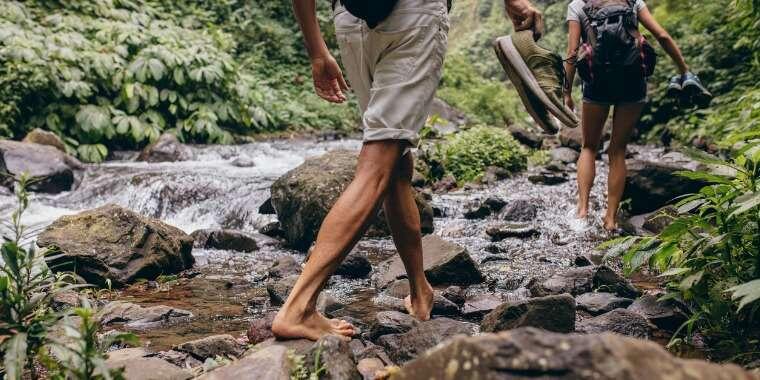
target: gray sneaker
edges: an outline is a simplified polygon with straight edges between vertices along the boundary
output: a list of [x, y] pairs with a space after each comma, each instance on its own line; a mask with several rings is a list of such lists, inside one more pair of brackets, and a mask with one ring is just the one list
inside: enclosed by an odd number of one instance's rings
[[707, 88], [703, 86], [697, 75], [691, 72], [688, 72], [683, 75], [682, 84], [684, 94], [690, 98], [693, 103], [700, 107], [705, 107], [709, 105], [712, 99], [712, 95]]
[[550, 133], [556, 133], [559, 128], [549, 115], [553, 115], [567, 126], [573, 128], [577, 127], [579, 122], [576, 114], [564, 105], [562, 93], [562, 89], [565, 78], [561, 57], [554, 53], [537, 45], [531, 31], [522, 31], [510, 36], [501, 37], [495, 40], [494, 47], [497, 55], [509, 78], [514, 85], [529, 113], [544, 130]]

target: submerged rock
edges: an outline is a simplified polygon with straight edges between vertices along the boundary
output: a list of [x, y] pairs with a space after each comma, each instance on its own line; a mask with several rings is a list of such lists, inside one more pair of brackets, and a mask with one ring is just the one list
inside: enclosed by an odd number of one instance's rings
[[164, 133], [153, 143], [144, 148], [137, 158], [137, 161], [141, 161], [154, 163], [163, 162], [172, 162], [192, 160], [193, 156], [192, 150], [187, 146], [181, 143], [174, 134]]
[[[296, 249], [305, 250], [313, 243], [324, 218], [353, 178], [357, 159], [357, 152], [337, 150], [316, 158], [306, 160], [303, 164], [280, 177], [271, 187], [272, 203], [276, 211], [287, 242]], [[433, 209], [418, 193], [414, 195], [419, 210], [424, 233], [432, 232], [433, 224]], [[389, 232], [385, 219], [379, 216], [373, 221], [370, 236], [387, 236]]]
[[54, 133], [37, 128], [35, 128], [26, 135], [22, 141], [24, 143], [33, 143], [35, 144], [51, 146], [64, 153], [66, 153], [66, 147], [62, 140]]
[[[71, 190], [75, 182], [75, 172], [84, 168], [79, 161], [51, 146], [32, 143], [25, 143], [8, 140], [0, 140], [0, 156], [2, 156], [8, 174], [18, 177], [23, 173], [27, 173], [32, 181], [28, 186], [28, 190], [36, 192], [49, 193], [58, 193]], [[0, 172], [4, 169], [0, 166]]]
[[104, 206], [77, 214], [59, 218], [44, 230], [38, 237], [37, 244], [42, 247], [56, 247], [63, 255], [51, 261], [51, 266], [57, 271], [73, 271], [91, 283], [104, 286], [109, 279], [114, 287], [120, 287], [140, 279], [154, 280], [157, 276], [178, 273], [193, 266], [194, 259], [191, 253], [193, 242], [192, 238], [177, 228], [167, 225], [159, 220], [139, 215], [132, 211], [113, 204], [109, 204]]
[[624, 309], [616, 309], [607, 313], [588, 319], [578, 322], [576, 327], [578, 332], [589, 333], [594, 333], [611, 332], [632, 337], [645, 339], [649, 338], [653, 326], [649, 324], [645, 317], [637, 313]]
[[194, 246], [200, 248], [228, 250], [243, 252], [252, 252], [258, 250], [258, 244], [254, 238], [242, 232], [233, 230], [223, 229], [217, 230], [209, 229], [195, 230], [191, 235], [194, 240]]
[[575, 298], [578, 309], [586, 311], [594, 316], [609, 312], [615, 309], [628, 307], [633, 301], [632, 299], [619, 297], [614, 294], [605, 292], [594, 292], [582, 294], [576, 297]]
[[677, 171], [694, 171], [703, 169], [701, 164], [678, 152], [670, 152], [653, 161], [634, 159], [628, 161], [628, 171], [623, 199], [631, 199], [630, 210], [633, 214], [641, 214], [656, 210], [672, 202], [678, 196], [698, 192], [702, 187], [707, 185], [705, 181], [691, 179], [677, 175]]
[[97, 317], [101, 324], [106, 325], [117, 323], [124, 323], [127, 328], [146, 329], [159, 327], [164, 324], [187, 320], [194, 315], [189, 311], [162, 305], [145, 307], [132, 303], [120, 301], [112, 301], [105, 306], [98, 312]]
[[592, 335], [552, 333], [533, 328], [523, 328], [496, 334], [485, 334], [474, 337], [458, 338], [408, 363], [392, 376], [394, 380], [439, 379], [521, 379], [526, 378], [568, 380], [717, 380], [749, 380], [757, 377], [734, 365], [722, 365], [696, 360], [677, 359], [656, 343], [610, 334], [596, 334]]
[[[428, 235], [422, 238], [423, 258], [423, 263], [427, 279], [434, 285], [446, 285], [450, 284], [461, 285], [479, 284], [484, 278], [477, 265], [472, 259], [467, 250], [463, 247], [454, 243], [446, 241], [435, 235]], [[401, 277], [407, 275], [400, 257], [396, 256], [380, 266], [388, 269], [381, 270], [378, 280], [378, 285], [384, 287]]]
[[228, 334], [223, 334], [219, 335], [214, 335], [184, 343], [173, 348], [178, 351], [187, 353], [199, 360], [204, 361], [209, 358], [214, 358], [218, 356], [225, 357], [238, 357], [244, 352], [243, 348], [234, 337]]
[[504, 303], [486, 315], [481, 324], [481, 332], [497, 332], [522, 327], [535, 327], [550, 331], [568, 333], [575, 330], [575, 299], [568, 294], [533, 298], [521, 301]]
[[474, 324], [456, 321], [448, 318], [437, 318], [428, 321], [422, 322], [407, 332], [402, 334], [395, 334], [385, 335], [379, 338], [378, 343], [385, 348], [388, 354], [392, 360], [398, 363], [403, 363], [416, 357], [440, 343], [459, 335], [472, 335], [477, 327]]
[[543, 281], [533, 280], [527, 285], [533, 296], [542, 296], [554, 294], [569, 293], [573, 295], [578, 295], [597, 290], [614, 293], [620, 296], [629, 298], [636, 297], [641, 294], [633, 285], [610, 268], [603, 265], [601, 266], [588, 266], [573, 268], [555, 274], [548, 279]]

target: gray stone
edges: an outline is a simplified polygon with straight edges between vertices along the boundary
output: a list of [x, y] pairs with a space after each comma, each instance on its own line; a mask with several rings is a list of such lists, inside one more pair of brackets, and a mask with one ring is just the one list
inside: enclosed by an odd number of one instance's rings
[[441, 292], [441, 295], [455, 304], [461, 307], [465, 302], [465, 298], [466, 292], [464, 288], [457, 286], [453, 285], [448, 287]]
[[218, 368], [207, 373], [198, 378], [200, 380], [219, 380], [242, 379], [290, 380], [290, 374], [292, 365], [287, 346], [281, 345], [271, 345], [266, 347], [261, 347], [258, 349], [229, 365]]
[[181, 344], [175, 347], [174, 349], [181, 352], [185, 352], [202, 361], [204, 361], [209, 358], [214, 358], [218, 356], [227, 357], [237, 357], [241, 355], [244, 350], [234, 337], [228, 334], [221, 334], [206, 337]]
[[318, 340], [304, 359], [305, 363], [314, 363], [318, 354], [320, 362], [324, 365], [325, 372], [319, 379], [332, 380], [353, 380], [363, 378], [357, 370], [354, 356], [347, 342], [339, 337], [334, 335], [326, 335]]
[[374, 380], [381, 376], [386, 367], [385, 363], [381, 360], [377, 358], [366, 358], [358, 361], [357, 365], [357, 369], [361, 375], [363, 380]]
[[533, 298], [520, 301], [504, 303], [486, 315], [481, 324], [481, 332], [497, 332], [522, 327], [536, 327], [550, 331], [568, 333], [575, 329], [575, 300], [568, 294]]
[[294, 274], [281, 279], [273, 283], [267, 284], [267, 290], [270, 296], [270, 300], [272, 305], [276, 306], [280, 306], [284, 303], [298, 278], [298, 274]]
[[538, 212], [538, 208], [535, 201], [525, 199], [516, 199], [508, 202], [499, 217], [504, 220], [518, 222], [526, 222], [533, 221], [536, 217]]
[[528, 175], [528, 179], [531, 183], [550, 186], [557, 185], [567, 182], [568, 178], [564, 174], [545, 171], [544, 171]]
[[663, 294], [646, 294], [635, 300], [627, 309], [631, 311], [642, 315], [659, 328], [672, 332], [679, 328], [688, 318], [686, 311], [686, 307], [673, 300], [659, 301], [658, 299]]
[[240, 231], [224, 229], [217, 230], [207, 229], [195, 230], [191, 235], [194, 240], [194, 246], [200, 248], [227, 250], [242, 252], [252, 252], [259, 249], [256, 240], [252, 237]]
[[117, 323], [124, 323], [126, 327], [140, 329], [155, 328], [167, 323], [173, 323], [179, 321], [187, 320], [193, 317], [193, 314], [189, 311], [162, 305], [145, 307], [132, 303], [120, 301], [112, 301], [103, 307], [97, 314], [98, 319], [103, 325], [107, 325]]
[[579, 154], [576, 150], [570, 148], [564, 147], [559, 147], [551, 150], [550, 154], [552, 159], [566, 164], [574, 163], [578, 160]]
[[336, 270], [334, 274], [349, 278], [364, 278], [368, 276], [372, 269], [370, 261], [360, 252], [353, 250], [349, 254], [343, 261]]
[[[0, 173], [4, 168], [8, 174], [18, 177], [25, 172], [32, 180], [26, 189], [30, 191], [46, 193], [57, 193], [72, 190], [75, 182], [75, 172], [85, 168], [79, 161], [51, 146], [32, 143], [25, 143], [8, 140], [0, 140], [0, 154], [3, 158], [5, 168], [0, 167]], [[8, 185], [7, 178], [4, 184]]]
[[152, 162], [152, 163], [163, 162], [172, 162], [193, 160], [193, 151], [187, 146], [181, 143], [174, 134], [164, 133], [153, 143], [144, 148], [137, 158], [137, 161]]
[[469, 323], [461, 322], [446, 318], [436, 318], [428, 321], [421, 322], [415, 327], [403, 334], [395, 334], [385, 335], [379, 338], [378, 343], [385, 348], [388, 354], [392, 360], [398, 363], [403, 363], [416, 357], [433, 347], [454, 337], [461, 335], [472, 335], [476, 329], [476, 325]]
[[66, 147], [62, 140], [54, 133], [37, 128], [35, 128], [26, 135], [22, 141], [24, 143], [33, 143], [35, 144], [51, 146], [64, 153], [66, 153]]
[[273, 321], [276, 315], [276, 312], [270, 312], [262, 317], [254, 319], [251, 323], [247, 331], [247, 336], [250, 344], [254, 345], [270, 339], [275, 337], [274, 336], [271, 330]]
[[556, 294], [569, 293], [573, 295], [578, 295], [594, 291], [603, 291], [617, 294], [622, 297], [634, 298], [642, 293], [626, 280], [607, 266], [602, 265], [600, 266], [588, 266], [573, 268], [557, 273], [543, 281], [531, 280], [528, 287], [533, 296], [542, 296]]
[[90, 283], [105, 286], [108, 279], [117, 288], [141, 279], [153, 280], [162, 274], [166, 275], [180, 272], [191, 267], [195, 263], [191, 253], [193, 241], [189, 236], [179, 229], [152, 218], [142, 216], [132, 211], [113, 204], [109, 204], [95, 209], [59, 218], [44, 230], [38, 237], [37, 244], [42, 247], [57, 247], [62, 255], [50, 263], [54, 270], [75, 272]]
[[658, 234], [663, 231], [669, 226], [678, 215], [678, 212], [676, 208], [672, 206], [666, 206], [654, 212], [646, 217], [642, 226], [646, 230], [654, 234]]
[[540, 132], [535, 131], [524, 128], [516, 124], [511, 124], [507, 129], [517, 141], [531, 148], [536, 149], [540, 148], [543, 144], [544, 140]]
[[[427, 279], [434, 285], [467, 285], [480, 283], [484, 278], [477, 265], [472, 259], [466, 249], [459, 245], [446, 241], [435, 235], [427, 235], [422, 239], [423, 255], [423, 263]], [[384, 263], [380, 268], [387, 268], [379, 272], [378, 285], [384, 287], [399, 278], [407, 274], [400, 257], [395, 257]]]
[[496, 242], [509, 238], [516, 238], [525, 239], [540, 236], [540, 231], [528, 224], [512, 223], [508, 223], [504, 224], [501, 224], [488, 227], [486, 233], [491, 239], [491, 241]]
[[275, 278], [282, 278], [287, 277], [292, 275], [296, 275], [300, 274], [301, 270], [301, 265], [291, 256], [283, 256], [275, 261], [268, 271], [268, 275]]
[[479, 320], [496, 308], [504, 303], [504, 299], [500, 295], [491, 293], [481, 293], [473, 295], [468, 295], [462, 308], [462, 313], [466, 318], [474, 320]]
[[375, 319], [371, 325], [369, 332], [369, 336], [371, 340], [375, 340], [384, 335], [405, 333], [410, 330], [418, 324], [418, 320], [408, 314], [406, 314], [396, 311], [383, 311], [377, 313]]
[[[441, 295], [439, 291], [434, 291], [433, 306], [431, 312], [432, 315], [447, 316], [458, 316], [460, 313], [459, 307], [455, 304]], [[382, 308], [394, 310], [402, 312], [406, 312], [406, 309], [404, 299], [396, 298], [381, 294], [373, 299], [376, 306]]]
[[646, 318], [639, 314], [625, 309], [616, 309], [607, 313], [578, 322], [576, 326], [577, 331], [590, 334], [606, 332], [611, 332], [632, 337], [645, 339], [649, 338], [652, 331], [653, 326], [649, 324]]
[[[358, 152], [339, 150], [330, 152], [322, 156], [306, 160], [303, 164], [287, 173], [274, 182], [271, 188], [272, 203], [277, 213], [281, 228], [285, 234], [285, 240], [293, 247], [300, 250], [307, 250], [314, 241], [323, 220], [340, 195], [353, 179]], [[433, 209], [419, 194], [414, 194], [419, 210], [424, 233], [432, 232], [433, 224]], [[383, 216], [379, 215], [372, 223], [369, 233], [370, 236], [388, 236], [389, 230]]]
[[408, 363], [392, 376], [394, 380], [439, 379], [527, 379], [586, 380], [750, 380], [759, 378], [735, 365], [719, 365], [700, 360], [677, 359], [658, 344], [613, 334], [559, 334], [532, 328], [523, 328], [495, 334], [485, 334], [474, 337], [457, 338]]
[[561, 128], [559, 135], [559, 139], [562, 146], [574, 149], [574, 150], [579, 151], [581, 150], [583, 140], [581, 128]]
[[615, 309], [628, 307], [633, 301], [632, 299], [619, 297], [614, 294], [605, 292], [593, 292], [591, 293], [586, 293], [575, 297], [576, 302], [578, 309], [583, 310], [594, 316], [609, 312]]
[[124, 368], [124, 378], [130, 380], [134, 379], [147, 380], [186, 380], [193, 377], [192, 373], [174, 365], [164, 360], [154, 357], [142, 357], [138, 355], [114, 355], [114, 353], [109, 353], [110, 358], [106, 361], [107, 367], [112, 369], [119, 368]]

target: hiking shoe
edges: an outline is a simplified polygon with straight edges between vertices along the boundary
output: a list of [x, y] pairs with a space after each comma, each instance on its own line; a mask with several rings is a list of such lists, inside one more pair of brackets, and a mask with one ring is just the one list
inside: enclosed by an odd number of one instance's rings
[[671, 78], [667, 88], [667, 96], [669, 97], [678, 99], [681, 96], [683, 88], [683, 77], [680, 75], [676, 75]]
[[549, 113], [569, 127], [574, 128], [578, 126], [578, 120], [577, 115], [564, 105], [562, 88], [565, 80], [563, 62], [560, 56], [537, 45], [533, 38], [533, 34], [530, 30], [515, 33], [511, 36], [501, 37], [495, 40], [494, 47], [497, 55], [508, 76], [518, 92], [529, 113], [544, 130], [550, 133], [557, 133], [558, 127], [550, 117]]
[[712, 95], [702, 84], [697, 75], [691, 72], [687, 72], [682, 79], [683, 80], [682, 87], [685, 95], [686, 95], [696, 104], [700, 107], [704, 107], [708, 106], [712, 99]]

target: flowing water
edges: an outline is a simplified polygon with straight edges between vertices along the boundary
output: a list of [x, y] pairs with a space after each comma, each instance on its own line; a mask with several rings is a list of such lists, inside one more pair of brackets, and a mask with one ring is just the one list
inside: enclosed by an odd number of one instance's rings
[[[60, 216], [114, 203], [162, 220], [189, 233], [201, 228], [229, 228], [253, 232], [275, 219], [272, 215], [259, 215], [258, 208], [269, 196], [269, 187], [273, 181], [308, 158], [335, 149], [358, 149], [360, 141], [352, 140], [319, 142], [311, 140], [281, 140], [234, 146], [194, 146], [195, 160], [176, 163], [140, 163], [131, 161], [133, 154], [122, 154], [121, 159], [87, 167], [76, 190], [58, 195], [35, 195], [24, 222], [37, 228], [47, 225]], [[607, 168], [603, 161], [598, 161], [598, 178], [591, 197], [594, 221], [589, 229], [578, 229], [571, 217], [576, 189], [572, 164], [569, 168], [569, 182], [554, 186], [535, 185], [529, 182], [525, 173], [489, 186], [477, 186], [433, 196], [433, 205], [441, 210], [443, 216], [435, 219], [435, 233], [467, 248], [486, 275], [488, 281], [467, 291], [474, 293], [496, 289], [501, 292], [515, 291], [532, 277], [544, 278], [559, 269], [570, 267], [577, 255], [586, 253], [605, 238], [597, 220], [603, 209]], [[175, 344], [213, 334], [226, 333], [237, 335], [246, 330], [248, 321], [271, 308], [267, 305], [253, 304], [249, 300], [261, 297], [267, 268], [283, 255], [292, 255], [300, 262], [305, 256], [276, 244], [266, 244], [259, 251], [250, 253], [197, 249], [192, 252], [196, 258], [195, 276], [188, 276], [167, 284], [137, 285], [116, 293], [110, 297], [145, 305], [164, 304], [192, 311], [196, 315], [191, 321], [137, 333], [155, 350], [167, 349]], [[489, 196], [496, 196], [508, 201], [524, 199], [538, 206], [537, 216], [529, 223], [542, 233], [539, 237], [527, 239], [509, 239], [493, 244], [485, 233], [486, 227], [499, 221], [495, 215], [481, 220], [468, 220], [463, 217], [464, 212]], [[372, 299], [377, 293], [371, 279], [338, 281], [334, 278], [328, 286], [328, 293], [347, 305], [345, 313], [366, 320], [375, 309]], [[391, 257], [395, 251], [390, 239], [364, 239], [358, 246], [374, 264]], [[0, 195], [0, 210], [11, 210], [14, 200], [10, 195]], [[636, 148], [643, 154], [652, 153], [645, 148]], [[240, 162], [253, 163], [248, 167], [240, 167]], [[495, 245], [503, 253], [492, 254]]]

